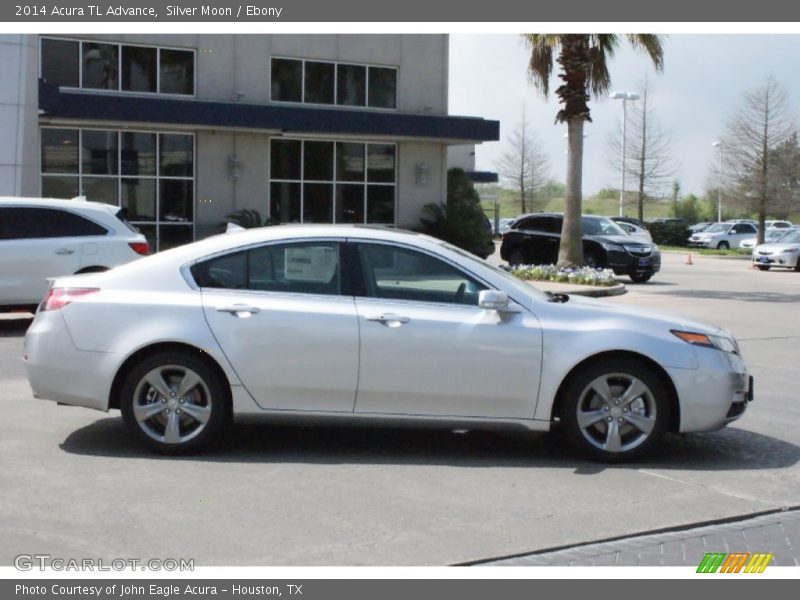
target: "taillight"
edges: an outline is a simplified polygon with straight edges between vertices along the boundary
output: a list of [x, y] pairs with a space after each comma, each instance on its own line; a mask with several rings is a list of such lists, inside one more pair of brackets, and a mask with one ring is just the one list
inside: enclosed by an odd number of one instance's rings
[[149, 246], [147, 242], [130, 242], [129, 245], [133, 251], [140, 255], [146, 256], [149, 252]]
[[83, 296], [100, 291], [100, 288], [50, 288], [40, 306], [40, 311], [49, 311], [60, 310], [78, 297]]
[[507, 241], [508, 235], [508, 233], [504, 233], [503, 235], [502, 233], [502, 240], [503, 242]]

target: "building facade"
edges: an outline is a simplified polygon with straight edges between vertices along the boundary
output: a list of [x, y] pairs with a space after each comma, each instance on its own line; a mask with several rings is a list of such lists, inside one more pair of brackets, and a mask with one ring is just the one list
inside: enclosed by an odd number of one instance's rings
[[367, 223], [415, 227], [424, 204], [444, 201], [448, 146], [499, 140], [499, 123], [475, 117], [448, 116], [448, 37], [444, 35], [86, 35], [0, 35], [0, 70], [7, 85], [0, 93], [0, 195], [66, 197], [80, 196], [124, 207], [129, 221], [147, 235], [153, 249], [163, 249], [219, 232], [229, 213], [249, 209], [271, 223], [312, 222]]

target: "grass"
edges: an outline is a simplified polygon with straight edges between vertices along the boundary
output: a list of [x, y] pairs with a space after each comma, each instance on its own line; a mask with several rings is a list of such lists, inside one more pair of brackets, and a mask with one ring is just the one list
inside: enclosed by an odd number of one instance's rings
[[661, 245], [659, 247], [661, 251], [686, 253], [690, 252], [696, 254], [708, 256], [729, 256], [733, 257], [750, 256], [752, 255], [752, 249], [735, 248], [731, 249], [719, 249], [697, 248], [692, 248], [677, 246]]

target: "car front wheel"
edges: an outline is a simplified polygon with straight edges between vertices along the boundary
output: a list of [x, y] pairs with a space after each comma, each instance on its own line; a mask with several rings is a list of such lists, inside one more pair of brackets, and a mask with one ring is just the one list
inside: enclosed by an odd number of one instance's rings
[[666, 431], [669, 412], [669, 400], [659, 376], [648, 365], [632, 359], [620, 358], [595, 363], [577, 373], [567, 384], [561, 405], [560, 418], [566, 438], [579, 450], [593, 459], [608, 462], [619, 462], [637, 457], [647, 452]]
[[229, 416], [228, 394], [221, 377], [203, 360], [189, 353], [179, 352], [163, 352], [147, 358], [135, 366], [128, 374], [122, 387], [120, 404], [124, 421], [139, 439], [151, 448], [163, 454], [175, 454], [195, 451], [206, 446], [216, 438]]
[[722, 250], [726, 250], [730, 248], [730, 244], [726, 241], [722, 241], [718, 243], [717, 248], [717, 249]]
[[635, 283], [644, 283], [648, 282], [651, 278], [653, 274], [641, 273], [638, 273], [630, 275], [630, 279]]

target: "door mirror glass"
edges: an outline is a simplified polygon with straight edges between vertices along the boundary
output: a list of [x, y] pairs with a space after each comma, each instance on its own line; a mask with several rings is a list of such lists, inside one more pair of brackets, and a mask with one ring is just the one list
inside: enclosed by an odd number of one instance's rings
[[509, 308], [509, 298], [505, 292], [497, 290], [484, 290], [479, 292], [479, 307], [487, 310], [504, 311]]

